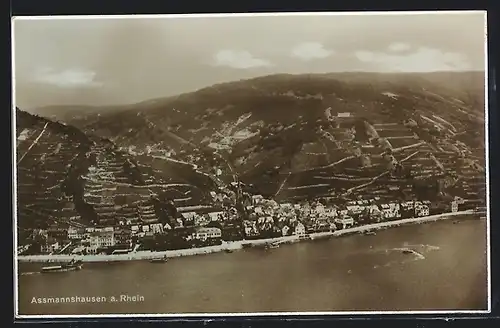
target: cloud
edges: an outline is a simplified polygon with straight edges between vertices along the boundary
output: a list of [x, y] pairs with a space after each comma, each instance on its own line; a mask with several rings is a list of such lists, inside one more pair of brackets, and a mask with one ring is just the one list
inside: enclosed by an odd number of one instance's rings
[[216, 66], [225, 66], [233, 68], [242, 69], [247, 69], [251, 68], [273, 66], [270, 62], [266, 60], [254, 57], [252, 54], [247, 51], [227, 50], [221, 50], [214, 55], [215, 63]]
[[92, 71], [89, 71], [77, 69], [69, 69], [61, 71], [55, 71], [50, 68], [44, 68], [37, 71], [34, 76], [34, 81], [41, 83], [50, 84], [63, 88], [80, 87], [90, 87], [101, 86], [102, 83], [95, 81], [96, 73]]
[[409, 44], [405, 43], [396, 42], [398, 43], [393, 43], [389, 45], [388, 49], [393, 52], [400, 52], [410, 50], [411, 46]]
[[386, 71], [401, 72], [421, 72], [444, 71], [458, 71], [470, 69], [470, 64], [465, 56], [459, 53], [449, 52], [443, 52], [437, 49], [423, 47], [412, 53], [402, 55], [396, 54], [390, 54], [382, 52], [358, 51], [354, 54], [359, 61], [376, 65], [378, 69]]
[[291, 56], [306, 61], [317, 59], [323, 59], [328, 57], [335, 53], [331, 50], [325, 49], [321, 43], [313, 42], [307, 42], [296, 45], [292, 50]]

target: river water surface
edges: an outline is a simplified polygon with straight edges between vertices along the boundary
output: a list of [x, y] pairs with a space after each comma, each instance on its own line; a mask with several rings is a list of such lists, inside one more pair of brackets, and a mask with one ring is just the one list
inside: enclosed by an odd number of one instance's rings
[[[145, 261], [85, 264], [82, 271], [48, 274], [39, 274], [40, 264], [19, 263], [18, 294], [19, 314], [112, 314], [125, 313], [146, 314], [236, 312], [354, 311], [439, 310], [487, 310], [487, 286], [486, 221], [472, 218], [455, 224], [450, 221], [400, 227], [380, 231], [375, 235], [354, 235], [282, 246], [268, 251], [255, 249], [171, 259], [168, 263], [156, 264]], [[106, 302], [45, 304], [34, 302], [39, 298], [85, 296], [106, 298]], [[120, 301], [120, 295], [128, 296], [126, 301]], [[406, 247], [414, 252], [402, 252]], [[113, 295], [117, 301], [111, 302]]]

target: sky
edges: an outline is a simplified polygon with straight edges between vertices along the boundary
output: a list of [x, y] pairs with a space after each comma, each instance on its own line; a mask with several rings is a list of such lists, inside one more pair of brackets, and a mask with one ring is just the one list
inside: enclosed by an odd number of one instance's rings
[[357, 15], [246, 16], [135, 18], [112, 19], [106, 18], [82, 19], [15, 19], [13, 24], [14, 52], [15, 104], [21, 108], [32, 108], [50, 105], [102, 105], [127, 104], [189, 92], [217, 83], [243, 79], [278, 73], [319, 73], [357, 71], [384, 72], [415, 72], [484, 70], [485, 16], [483, 12], [463, 13], [376, 15], [369, 14]]

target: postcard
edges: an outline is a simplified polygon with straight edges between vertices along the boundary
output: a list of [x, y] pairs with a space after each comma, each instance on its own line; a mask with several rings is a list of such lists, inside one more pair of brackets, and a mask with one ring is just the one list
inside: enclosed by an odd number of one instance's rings
[[83, 318], [95, 316], [236, 316], [393, 313], [485, 313], [490, 311], [489, 192], [488, 178], [486, 12], [449, 12], [312, 13], [17, 17], [13, 19], [13, 97], [15, 233], [15, 308], [17, 318]]

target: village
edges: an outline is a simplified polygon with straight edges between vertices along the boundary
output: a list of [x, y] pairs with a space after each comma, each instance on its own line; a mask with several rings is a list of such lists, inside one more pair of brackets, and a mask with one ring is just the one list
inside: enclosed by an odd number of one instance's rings
[[32, 243], [18, 247], [19, 255], [54, 254], [73, 254], [77, 255], [96, 254], [121, 254], [143, 250], [160, 251], [220, 245], [222, 242], [248, 240], [254, 240], [287, 236], [305, 237], [312, 233], [323, 232], [330, 232], [362, 225], [402, 219], [423, 217], [435, 214], [459, 211], [464, 201], [458, 197], [450, 203], [449, 207], [433, 208], [429, 200], [400, 201], [385, 202], [376, 197], [369, 200], [356, 200], [348, 201], [341, 205], [330, 204], [324, 201], [305, 201], [298, 203], [279, 203], [271, 199], [267, 199], [260, 195], [253, 195], [245, 207], [245, 219], [240, 215], [234, 206], [227, 206], [216, 211], [196, 211], [180, 212], [174, 220], [169, 223], [161, 222], [157, 219], [149, 219], [147, 223], [136, 220], [119, 220], [117, 225], [88, 227], [80, 227], [70, 226], [66, 228], [55, 226], [44, 229], [33, 229], [32, 234]]

